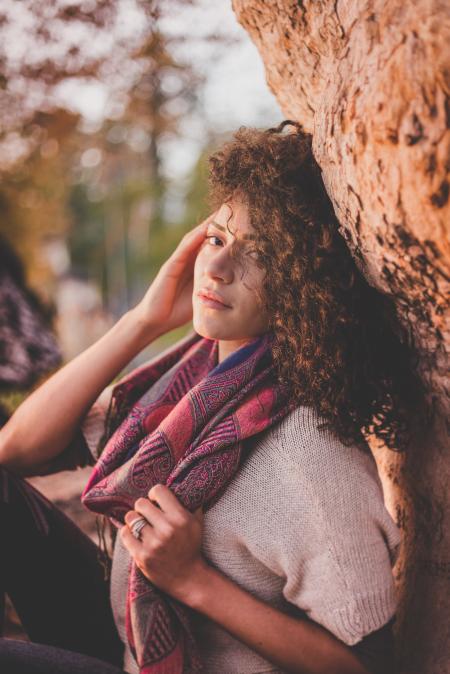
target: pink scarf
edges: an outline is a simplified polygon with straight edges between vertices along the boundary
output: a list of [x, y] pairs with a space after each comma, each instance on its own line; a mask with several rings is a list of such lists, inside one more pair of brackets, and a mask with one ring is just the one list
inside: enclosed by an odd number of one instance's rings
[[[192, 512], [202, 505], [204, 511], [216, 502], [239, 467], [245, 455], [244, 440], [261, 432], [282, 419], [294, 405], [287, 400], [286, 390], [277, 383], [271, 357], [271, 333], [257, 338], [240, 348], [218, 365], [218, 342], [195, 334], [183, 340], [157, 358], [126, 375], [114, 388], [106, 423], [107, 442], [82, 495], [82, 501], [90, 510], [107, 515], [116, 526], [122, 526], [126, 512], [132, 509], [137, 497], [146, 497], [151, 487], [158, 482], [169, 486], [185, 508]], [[129, 580], [126, 610], [126, 629], [130, 648], [143, 674], [193, 674], [203, 671], [190, 622], [190, 609], [155, 586], [132, 564]]]

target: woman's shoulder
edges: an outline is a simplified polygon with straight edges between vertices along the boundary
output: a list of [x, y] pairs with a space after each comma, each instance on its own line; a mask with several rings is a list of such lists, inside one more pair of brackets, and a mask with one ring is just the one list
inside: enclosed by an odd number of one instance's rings
[[302, 406], [293, 410], [283, 420], [260, 437], [251, 460], [252, 478], [264, 489], [254, 489], [251, 515], [246, 523], [246, 543], [252, 554], [274, 572], [287, 578], [282, 592], [284, 597], [349, 645], [353, 645], [365, 635], [383, 626], [396, 611], [396, 600], [392, 569], [400, 550], [401, 532], [385, 506], [381, 483], [373, 456], [354, 445], [346, 446], [328, 429], [322, 427], [320, 418], [313, 408]]
[[376, 483], [378, 488], [382, 491], [381, 481], [379, 477], [375, 460], [368, 446], [363, 447], [355, 444], [345, 445], [334, 432], [323, 426], [324, 420], [312, 406], [299, 405], [287, 414], [276, 426], [272, 427], [266, 435], [261, 437], [261, 442], [272, 446], [283, 459], [284, 463], [292, 469], [299, 471], [305, 476], [325, 479], [332, 476], [336, 481], [342, 479], [347, 480], [359, 474], [364, 474]]
[[[369, 447], [365, 449], [353, 444], [346, 445], [330, 430], [321, 425], [323, 420], [312, 407], [300, 406], [289, 413], [271, 432], [261, 439], [260, 451], [276, 455], [277, 475], [272, 476], [279, 492], [294, 486], [314, 508], [315, 518], [322, 521], [329, 528], [339, 529], [344, 522], [349, 528], [368, 529], [374, 525], [384, 531], [395, 556], [401, 537], [398, 527], [385, 506], [382, 483], [378, 473], [377, 465]], [[293, 509], [296, 503], [303, 500], [292, 501]]]

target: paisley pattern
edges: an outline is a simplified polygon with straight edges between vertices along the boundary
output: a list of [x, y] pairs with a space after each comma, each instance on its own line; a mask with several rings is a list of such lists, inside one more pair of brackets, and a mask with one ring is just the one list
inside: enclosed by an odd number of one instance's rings
[[[218, 364], [218, 341], [202, 338], [194, 333], [157, 358], [126, 375], [114, 388], [107, 416], [103, 450], [82, 495], [82, 501], [90, 510], [107, 515], [117, 527], [123, 524], [125, 515], [139, 497], [146, 497], [150, 488], [158, 482], [169, 486], [183, 506], [192, 512], [202, 505], [204, 511], [216, 502], [239, 467], [245, 455], [243, 441], [281, 420], [293, 407], [284, 388], [276, 381], [271, 354], [271, 333], [255, 338]], [[132, 563], [129, 580], [126, 615], [127, 639], [142, 674], [195, 674], [203, 671], [191, 626], [190, 609], [155, 586]]]

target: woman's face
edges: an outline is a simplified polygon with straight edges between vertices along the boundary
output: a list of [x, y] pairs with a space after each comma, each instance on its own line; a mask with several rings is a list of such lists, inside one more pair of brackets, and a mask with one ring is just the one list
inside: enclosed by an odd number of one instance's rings
[[245, 341], [265, 333], [268, 329], [268, 316], [260, 298], [265, 271], [257, 263], [257, 259], [253, 244], [255, 233], [250, 223], [247, 208], [242, 202], [230, 201], [213, 214], [207, 229], [205, 241], [202, 245], [196, 259], [194, 271], [193, 312], [193, 325], [197, 333], [209, 339]]

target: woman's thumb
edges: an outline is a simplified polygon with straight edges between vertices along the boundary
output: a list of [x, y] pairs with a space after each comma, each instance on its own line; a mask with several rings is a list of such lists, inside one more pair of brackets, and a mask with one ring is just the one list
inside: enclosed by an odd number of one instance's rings
[[194, 516], [201, 521], [203, 518], [203, 504], [201, 504], [194, 512]]

